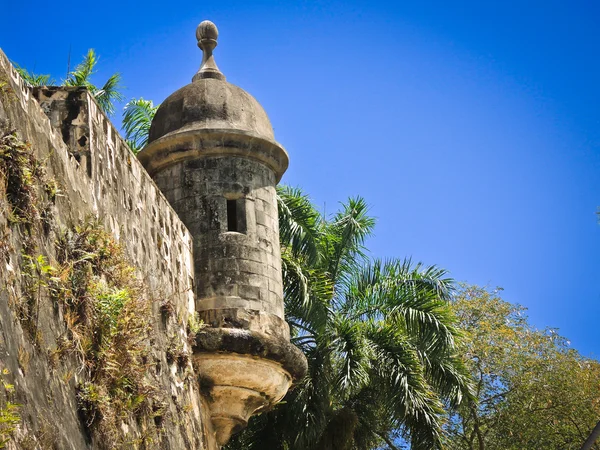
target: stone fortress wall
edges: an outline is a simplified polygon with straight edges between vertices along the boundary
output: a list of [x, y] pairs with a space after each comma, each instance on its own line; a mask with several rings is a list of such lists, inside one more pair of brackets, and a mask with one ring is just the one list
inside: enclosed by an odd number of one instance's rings
[[[185, 352], [192, 352], [186, 337], [186, 323], [194, 311], [192, 237], [168, 202], [87, 91], [79, 88], [28, 88], [0, 49], [0, 81], [5, 83], [0, 98], [0, 122], [15, 129], [22, 140], [30, 143], [38, 159], [44, 161], [48, 174], [57, 180], [61, 191], [53, 206], [54, 230], [60, 230], [94, 216], [119, 240], [132, 264], [138, 268], [144, 282], [154, 296], [152, 357], [155, 361], [155, 374], [165, 392], [166, 406], [160, 448], [171, 449], [193, 448], [211, 450], [217, 448], [205, 405], [190, 361], [183, 368], [167, 360], [166, 349], [175, 342]], [[25, 448], [23, 442], [33, 442], [32, 448], [49, 448], [71, 449], [100, 448], [100, 443], [88, 437], [77, 412], [76, 386], [79, 380], [75, 361], [65, 362], [63, 367], [50, 367], [48, 354], [65, 330], [64, 320], [47, 299], [40, 304], [40, 330], [43, 335], [43, 346], [39, 349], [29, 341], [10, 307], [9, 287], [15, 278], [22, 238], [0, 209], [0, 234], [10, 241], [13, 251], [0, 257], [0, 290], [0, 370], [4, 370], [4, 382], [13, 384], [22, 420], [7, 448]], [[39, 246], [51, 256], [56, 232], [51, 230], [48, 236], [39, 236]], [[134, 438], [144, 432], [133, 422], [123, 424], [123, 432]], [[160, 307], [168, 301], [175, 313], [165, 319]], [[24, 370], [19, 355], [30, 354], [28, 369]], [[44, 447], [44, 438], [53, 444]], [[64, 376], [69, 369], [73, 377]], [[7, 200], [0, 197], [0, 205]]]

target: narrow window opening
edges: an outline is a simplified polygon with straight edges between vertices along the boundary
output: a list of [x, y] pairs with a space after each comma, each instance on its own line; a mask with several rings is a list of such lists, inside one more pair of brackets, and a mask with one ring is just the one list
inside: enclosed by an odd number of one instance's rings
[[237, 200], [227, 200], [227, 219], [228, 231], [238, 232], [238, 215]]
[[237, 198], [239, 199], [227, 200], [227, 231], [232, 232], [236, 232], [245, 234], [247, 232], [246, 225], [246, 202], [244, 198]]

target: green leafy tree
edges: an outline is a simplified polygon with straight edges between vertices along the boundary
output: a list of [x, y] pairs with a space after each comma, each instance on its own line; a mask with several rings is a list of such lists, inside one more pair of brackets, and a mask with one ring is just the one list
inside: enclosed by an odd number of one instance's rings
[[470, 379], [456, 352], [456, 344], [459, 334], [449, 303], [453, 285], [444, 270], [404, 260], [372, 261], [365, 254], [364, 241], [373, 232], [374, 220], [368, 215], [366, 202], [360, 198], [349, 199], [332, 218], [324, 218], [299, 189], [279, 188], [279, 208], [286, 318], [291, 328], [293, 342], [304, 351], [309, 363], [308, 374], [274, 411], [252, 419], [249, 428], [230, 444], [231, 449], [263, 449], [342, 450], [347, 449], [400, 448], [395, 439], [401, 436], [411, 441], [413, 449], [434, 449], [441, 445], [441, 420], [445, 404], [458, 405], [468, 388]]
[[[123, 88], [120, 86], [121, 78], [120, 73], [116, 73], [110, 76], [106, 82], [100, 87], [92, 82], [92, 76], [95, 72], [96, 67], [99, 59], [94, 50], [90, 49], [83, 59], [67, 77], [62, 84], [64, 86], [73, 86], [86, 87], [97, 101], [101, 109], [109, 116], [114, 114], [115, 110], [115, 103], [123, 100], [124, 97], [120, 91]], [[31, 86], [45, 86], [54, 84], [55, 82], [50, 75], [41, 75], [35, 74], [22, 67], [15, 65], [16, 69], [27, 84]]]
[[[600, 417], [600, 362], [583, 357], [569, 347], [569, 343], [552, 329], [537, 330], [529, 324], [525, 308], [508, 303], [500, 298], [499, 292], [472, 286], [464, 286], [453, 305], [463, 327], [470, 337], [464, 341], [464, 353], [468, 359], [468, 366], [476, 380], [476, 393], [478, 402], [468, 400], [454, 413], [450, 415], [446, 428], [448, 448], [473, 450], [580, 449]], [[600, 449], [597, 443], [590, 448]]]

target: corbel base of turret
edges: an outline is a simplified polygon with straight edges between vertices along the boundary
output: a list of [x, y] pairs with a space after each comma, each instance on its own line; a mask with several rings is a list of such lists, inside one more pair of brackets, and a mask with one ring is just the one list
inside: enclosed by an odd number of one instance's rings
[[306, 360], [301, 351], [287, 341], [253, 331], [230, 328], [205, 328], [197, 334], [194, 352], [194, 365], [199, 378], [200, 389], [209, 406], [212, 424], [215, 431], [217, 443], [221, 446], [225, 445], [233, 435], [246, 427], [249, 419], [252, 415], [269, 409], [281, 401], [293, 383], [303, 377], [306, 372]]

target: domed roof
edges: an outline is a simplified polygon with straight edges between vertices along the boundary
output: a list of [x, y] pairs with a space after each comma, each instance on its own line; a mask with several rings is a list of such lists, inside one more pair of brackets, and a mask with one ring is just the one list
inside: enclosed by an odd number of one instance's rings
[[198, 45], [203, 51], [203, 60], [199, 72], [193, 77], [193, 81], [168, 97], [160, 106], [152, 122], [149, 135], [149, 143], [171, 133], [176, 134], [189, 131], [199, 132], [220, 130], [224, 132], [228, 130], [274, 141], [274, 136], [271, 124], [264, 110], [252, 96], [240, 88], [225, 81], [225, 77], [216, 66], [212, 52], [217, 44], [218, 30], [212, 22], [204, 21], [198, 27], [196, 33]]
[[170, 133], [177, 132], [211, 130], [228, 130], [245, 133], [268, 140], [274, 140], [273, 129], [265, 111], [253, 97], [242, 89], [221, 79], [213, 78], [196, 78], [193, 82], [178, 90], [167, 98], [160, 106], [152, 122], [149, 137], [149, 143]]
[[273, 171], [278, 182], [288, 167], [289, 159], [287, 152], [274, 138], [272, 126], [264, 110], [252, 96], [240, 88], [226, 82], [225, 77], [219, 70], [211, 53], [217, 44], [218, 29], [212, 22], [204, 21], [198, 27], [196, 33], [198, 45], [203, 51], [203, 58], [201, 67], [190, 83], [169, 96], [158, 109], [151, 124], [148, 143], [137, 156], [148, 172], [153, 176], [171, 165], [184, 161], [216, 156], [227, 156], [253, 159], [264, 164]]

